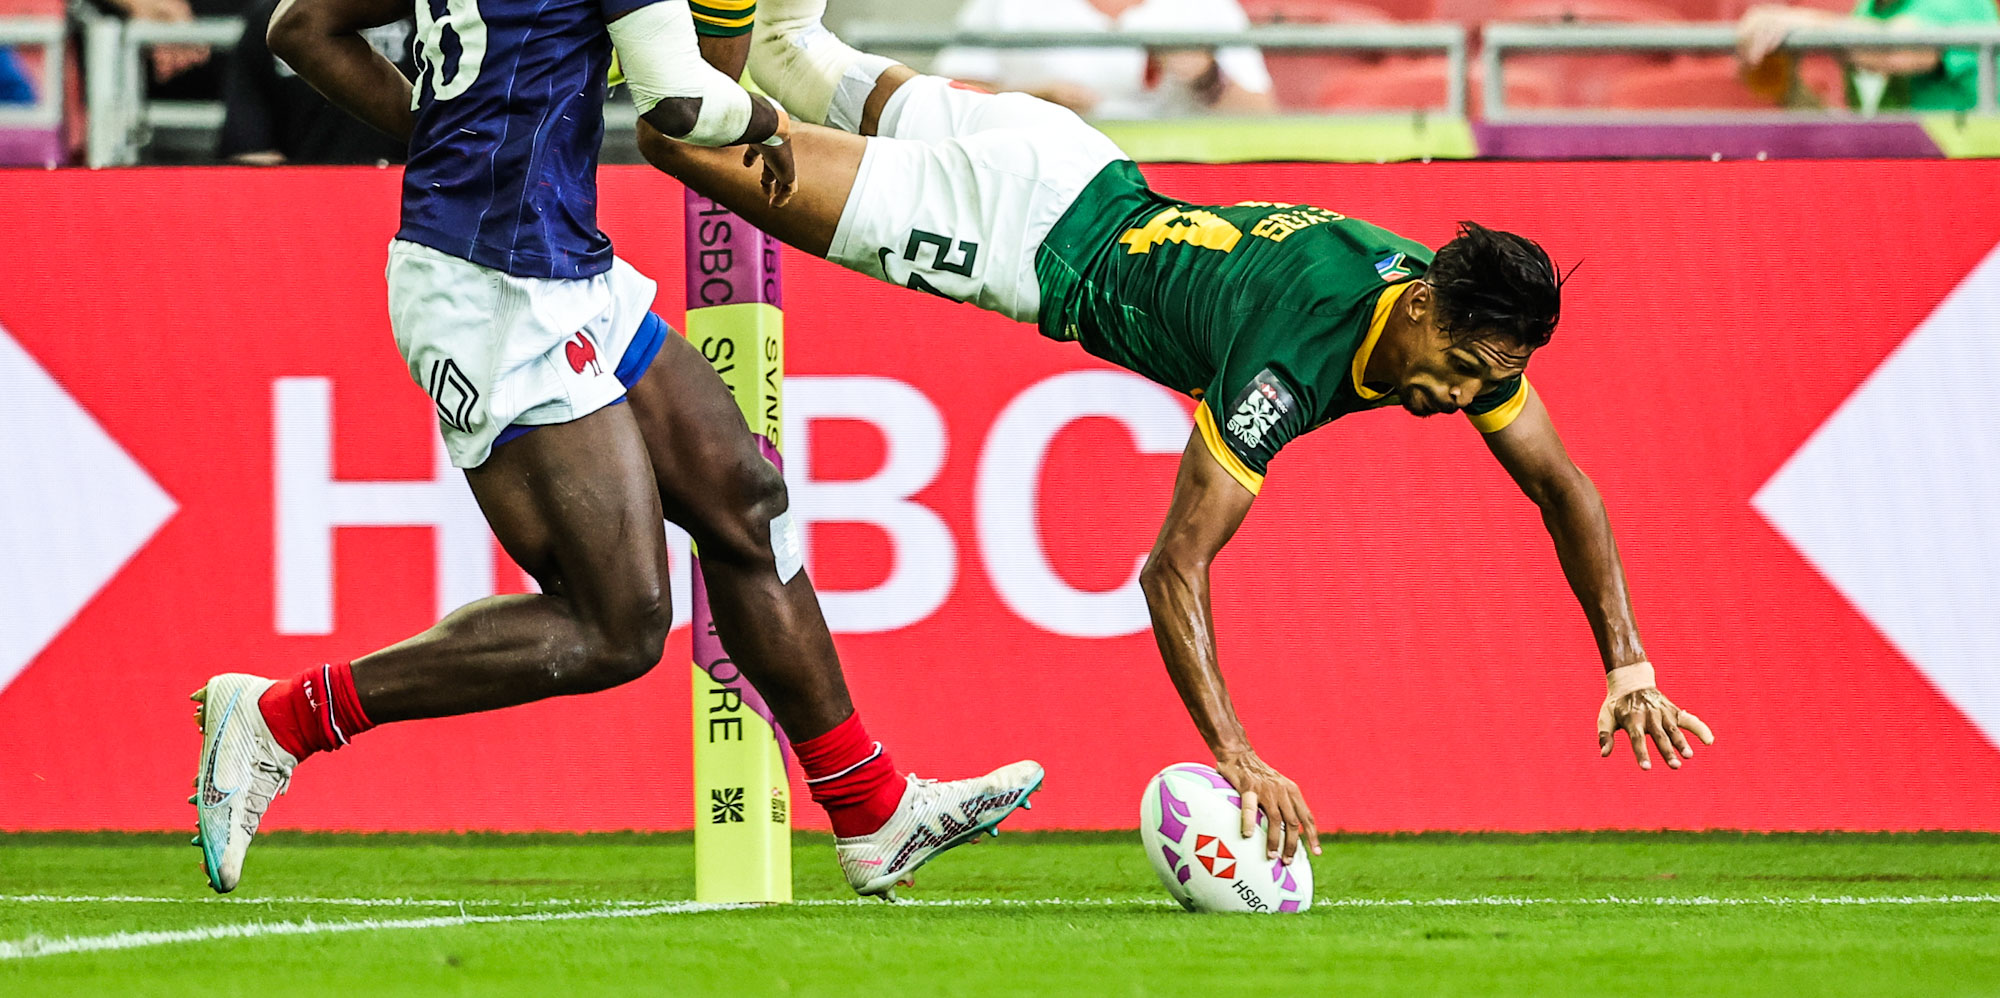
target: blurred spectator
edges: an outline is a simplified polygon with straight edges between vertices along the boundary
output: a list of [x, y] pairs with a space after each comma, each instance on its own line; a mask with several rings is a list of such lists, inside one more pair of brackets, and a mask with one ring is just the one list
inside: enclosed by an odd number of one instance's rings
[[6, 47], [0, 47], [0, 104], [21, 103], [33, 103], [36, 98], [35, 92], [26, 75], [14, 50]]
[[[1738, 56], [1753, 76], [1790, 75], [1793, 58], [1778, 50], [1792, 30], [1810, 27], [1858, 28], [1891, 34], [1902, 29], [2000, 25], [1995, 0], [1861, 0], [1851, 16], [1801, 7], [1766, 5], [1751, 7], [1738, 24]], [[1909, 49], [1857, 49], [1846, 52], [1848, 102], [1866, 114], [1881, 110], [1969, 110], [1977, 105], [1978, 50], [1974, 49], [1913, 48]]]
[[[215, 59], [209, 45], [152, 45], [148, 51], [149, 74], [147, 92], [150, 99], [189, 100], [215, 100], [220, 94], [222, 60]], [[96, 4], [110, 13], [135, 21], [185, 23], [199, 17], [232, 17], [240, 15], [249, 0], [93, 0]]]
[[[940, 52], [935, 72], [998, 91], [1024, 91], [1095, 117], [1119, 119], [1169, 117], [1205, 111], [1240, 114], [1270, 113], [1276, 109], [1270, 77], [1260, 54], [1255, 48], [1144, 50], [1121, 48], [993, 49], [954, 47]], [[1235, 0], [1045, 0], [1029, 3], [1012, 0], [971, 0], [959, 11], [957, 29], [970, 32], [1070, 32], [1081, 34], [1132, 31], [1236, 32], [1250, 27], [1247, 16]]]
[[[246, 12], [243, 37], [228, 59], [223, 89], [226, 112], [218, 143], [217, 157], [253, 165], [404, 162], [408, 146], [373, 129], [328, 102], [268, 49], [265, 36], [278, 0], [263, 0]], [[397, 65], [407, 78], [415, 75], [412, 47], [414, 22], [407, 19], [362, 32], [372, 47]]]

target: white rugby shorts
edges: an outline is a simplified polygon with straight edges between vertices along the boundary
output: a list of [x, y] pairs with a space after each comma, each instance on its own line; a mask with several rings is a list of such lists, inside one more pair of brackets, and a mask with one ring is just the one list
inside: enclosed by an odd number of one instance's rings
[[1127, 158], [1110, 140], [1066, 108], [1020, 93], [988, 94], [956, 86], [942, 77], [922, 76], [905, 83], [885, 108], [880, 136], [869, 138], [850, 197], [845, 205], [828, 254], [832, 262], [880, 280], [964, 302], [1028, 323], [1037, 321], [1041, 302], [1034, 261], [1044, 239], [1087, 184], [1109, 163]]
[[548, 425], [576, 420], [620, 400], [626, 391], [614, 372], [652, 305], [657, 285], [618, 258], [607, 272], [583, 279], [525, 278], [494, 270], [410, 241], [395, 240], [390, 243], [387, 270], [389, 312], [395, 340], [414, 380], [432, 398], [450, 459], [457, 468], [474, 468], [486, 461], [498, 435], [511, 425]]

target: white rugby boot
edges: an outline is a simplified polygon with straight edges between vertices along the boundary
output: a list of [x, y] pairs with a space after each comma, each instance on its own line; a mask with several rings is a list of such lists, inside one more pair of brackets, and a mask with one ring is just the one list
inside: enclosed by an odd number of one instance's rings
[[911, 877], [915, 870], [945, 851], [989, 833], [997, 834], [996, 826], [1018, 808], [1031, 808], [1028, 798], [1044, 782], [1044, 769], [1034, 761], [1021, 761], [1000, 768], [980, 777], [944, 782], [909, 776], [900, 804], [882, 828], [869, 835], [836, 839], [836, 856], [849, 883], [859, 895], [893, 897], [893, 887]]
[[257, 701], [276, 681], [243, 674], [218, 675], [190, 697], [197, 703], [196, 717], [204, 738], [191, 802], [197, 806], [197, 835], [192, 843], [200, 847], [210, 886], [219, 893], [229, 893], [239, 882], [245, 855], [263, 814], [277, 795], [285, 793], [298, 760], [277, 743], [263, 718]]

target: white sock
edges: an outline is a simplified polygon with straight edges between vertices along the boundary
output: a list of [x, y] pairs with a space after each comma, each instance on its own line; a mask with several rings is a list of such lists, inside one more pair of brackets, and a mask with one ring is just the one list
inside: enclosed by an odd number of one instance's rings
[[777, 99], [793, 117], [850, 132], [859, 131], [864, 105], [882, 72], [899, 63], [892, 59], [860, 52], [840, 40], [820, 23], [826, 0], [761, 0], [747, 68], [763, 91]]

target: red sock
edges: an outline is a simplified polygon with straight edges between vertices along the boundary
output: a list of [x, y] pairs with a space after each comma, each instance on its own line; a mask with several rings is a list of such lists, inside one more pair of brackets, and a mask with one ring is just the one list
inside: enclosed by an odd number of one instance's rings
[[866, 835], [879, 830], [894, 812], [901, 799], [905, 784], [880, 742], [870, 740], [856, 713], [823, 735], [793, 745], [800, 760], [812, 798], [827, 811], [836, 835], [842, 837]]
[[287, 680], [281, 680], [268, 689], [258, 701], [261, 712], [274, 737], [282, 747], [300, 760], [317, 751], [331, 751], [345, 745], [351, 738], [375, 726], [362, 710], [349, 662], [310, 668]]

